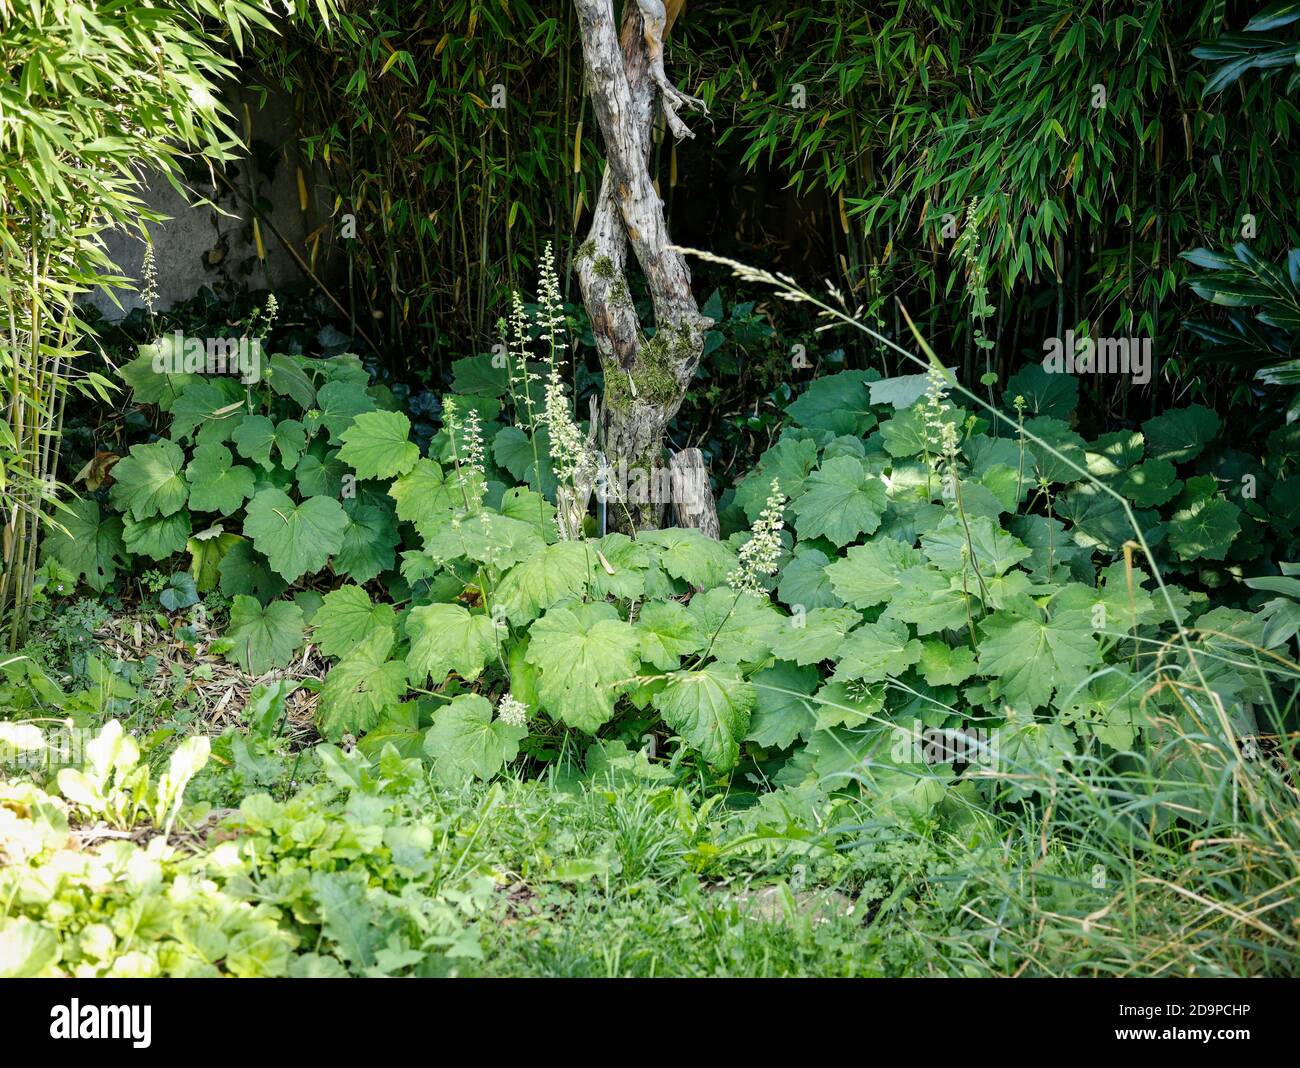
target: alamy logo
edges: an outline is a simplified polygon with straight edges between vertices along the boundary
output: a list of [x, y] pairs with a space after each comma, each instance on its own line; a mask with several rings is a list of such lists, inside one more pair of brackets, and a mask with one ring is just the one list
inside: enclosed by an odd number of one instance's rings
[[148, 1048], [151, 1043], [151, 1006], [103, 1005], [82, 1005], [76, 997], [67, 1005], [55, 1005], [51, 1010], [50, 1036], [55, 1039], [130, 1039], [134, 1048]]
[[156, 344], [152, 367], [156, 374], [186, 374], [237, 375], [243, 384], [252, 384], [260, 381], [263, 357], [260, 338], [234, 337], [188, 337], [178, 328], [170, 338], [160, 338]]
[[1049, 337], [1043, 343], [1045, 354], [1042, 365], [1048, 373], [1093, 374], [1129, 374], [1134, 385], [1146, 385], [1151, 379], [1153, 362], [1150, 338], [1126, 337], [1077, 337], [1073, 330], [1066, 330], [1065, 338]]

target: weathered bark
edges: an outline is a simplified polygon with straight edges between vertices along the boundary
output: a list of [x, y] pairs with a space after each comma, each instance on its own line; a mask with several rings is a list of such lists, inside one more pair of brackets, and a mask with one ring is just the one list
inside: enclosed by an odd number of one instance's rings
[[[616, 35], [611, 0], [576, 0], [593, 108], [606, 146], [606, 166], [588, 240], [579, 249], [576, 268], [606, 381], [601, 416], [603, 447], [614, 470], [647, 472], [651, 486], [660, 484], [665, 426], [679, 409], [702, 352], [704, 333], [711, 321], [699, 313], [685, 260], [671, 245], [661, 201], [649, 176], [649, 155], [656, 86], [668, 124], [675, 136], [690, 136], [676, 108], [704, 106], [671, 86], [663, 70], [663, 40], [683, 0], [641, 0], [626, 4], [620, 37]], [[626, 277], [629, 243], [646, 280], [654, 311], [654, 336], [648, 338], [632, 303]], [[658, 526], [662, 503], [628, 503], [627, 514], [635, 526]]]
[[696, 529], [706, 536], [715, 539], [720, 538], [720, 525], [703, 455], [699, 448], [688, 448], [675, 453], [670, 462], [673, 485], [684, 490], [675, 502], [676, 519], [679, 526]]

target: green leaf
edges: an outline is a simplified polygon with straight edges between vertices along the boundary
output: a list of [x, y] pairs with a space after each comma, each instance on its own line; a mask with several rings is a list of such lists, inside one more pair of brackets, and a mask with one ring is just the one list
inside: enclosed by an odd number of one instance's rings
[[1217, 434], [1221, 425], [1219, 418], [1213, 411], [1199, 404], [1194, 404], [1186, 408], [1173, 410], [1153, 418], [1144, 423], [1142, 428], [1147, 440], [1147, 452], [1154, 459], [1180, 463], [1197, 457]]
[[869, 390], [870, 375], [862, 371], [845, 371], [839, 373], [814, 379], [798, 399], [788, 406], [787, 413], [796, 425], [814, 429], [828, 430], [838, 435], [862, 436], [876, 425], [876, 418], [871, 409], [871, 398]]
[[374, 400], [365, 390], [345, 381], [333, 381], [321, 388], [317, 395], [317, 407], [309, 416], [309, 424], [324, 426], [328, 432], [331, 441], [337, 444], [341, 442], [342, 435], [359, 415], [374, 411], [376, 407]]
[[288, 495], [277, 489], [266, 489], [256, 494], [247, 507], [243, 533], [252, 538], [255, 547], [266, 556], [272, 568], [289, 582], [295, 581], [305, 574], [323, 569], [331, 555], [342, 548], [344, 531], [349, 523], [338, 501], [323, 497], [311, 497], [296, 506]]
[[668, 675], [666, 685], [652, 699], [667, 725], [676, 732], [716, 770], [725, 771], [735, 766], [739, 759], [741, 741], [748, 732], [751, 712], [756, 702], [755, 686], [744, 680], [734, 667], [711, 665], [701, 670], [674, 672]]
[[548, 546], [511, 568], [498, 583], [495, 603], [514, 624], [527, 623], [564, 598], [580, 594], [586, 589], [591, 566], [597, 566], [592, 549], [588, 544], [565, 541]]
[[186, 470], [186, 479], [189, 485], [189, 507], [195, 511], [214, 511], [224, 516], [236, 512], [253, 493], [254, 476], [251, 470], [241, 465], [232, 466], [232, 458], [228, 449], [222, 444], [205, 444], [197, 447]]
[[188, 538], [185, 548], [191, 555], [189, 573], [194, 580], [199, 593], [207, 593], [218, 586], [220, 565], [229, 551], [236, 545], [244, 541], [239, 535], [222, 531], [218, 526]]
[[273, 450], [279, 452], [281, 465], [285, 470], [293, 470], [306, 446], [306, 434], [303, 425], [296, 420], [286, 419], [277, 424], [263, 415], [250, 415], [243, 419], [232, 435], [232, 439], [240, 455], [255, 462], [265, 469], [270, 471], [275, 465], [272, 456]]
[[410, 423], [408, 418], [400, 412], [377, 411], [359, 414], [351, 425], [341, 433], [342, 447], [339, 452], [339, 459], [351, 465], [360, 479], [388, 479], [408, 473], [420, 458], [418, 446], [410, 440]]
[[1120, 492], [1140, 507], [1146, 508], [1162, 505], [1173, 499], [1182, 488], [1182, 482], [1177, 479], [1174, 465], [1167, 460], [1150, 460], [1130, 468], [1125, 472], [1117, 487]]
[[669, 528], [664, 530], [645, 531], [638, 535], [637, 541], [654, 549], [666, 573], [699, 590], [724, 584], [729, 573], [737, 567], [737, 559], [733, 551], [721, 543], [702, 534], [698, 530], [686, 528]]
[[185, 504], [188, 494], [188, 487], [181, 473], [184, 462], [183, 452], [173, 441], [160, 441], [150, 444], [133, 446], [128, 455], [113, 467], [114, 484], [110, 495], [113, 506], [139, 521], [155, 516], [169, 516], [179, 511]]
[[252, 543], [239, 537], [237, 543], [230, 546], [218, 565], [220, 591], [226, 596], [251, 595], [264, 604], [270, 603], [286, 589], [288, 584], [270, 568], [264, 557], [254, 549]]
[[1012, 410], [1014, 398], [1018, 395], [1025, 399], [1028, 412], [1034, 416], [1047, 416], [1063, 420], [1068, 419], [1077, 406], [1079, 391], [1077, 378], [1072, 374], [1048, 372], [1040, 363], [1029, 363], [1009, 379], [1003, 393], [1003, 401], [1008, 411]]
[[810, 699], [818, 684], [820, 673], [813, 667], [798, 667], [782, 661], [772, 667], [759, 672], [750, 679], [755, 692], [755, 704], [746, 739], [766, 748], [788, 749], [798, 736], [810, 737], [816, 725], [815, 703]]
[[126, 551], [122, 536], [123, 524], [118, 516], [101, 516], [98, 504], [92, 499], [77, 499], [69, 502], [53, 514], [52, 523], [46, 530], [43, 543], [44, 550], [86, 582], [96, 592], [102, 592], [113, 580], [118, 562], [125, 559]]
[[[971, 603], [962, 589], [963, 579], [959, 576], [947, 576], [925, 565], [907, 569], [899, 575], [899, 589], [890, 599], [880, 621], [895, 620], [914, 625], [919, 635], [925, 635], [948, 629], [965, 627], [972, 611]], [[975, 584], [973, 578], [965, 579], [968, 586]]]
[[862, 680], [868, 682], [876, 682], [901, 674], [920, 659], [923, 647], [919, 641], [909, 638], [908, 627], [890, 619], [864, 625], [851, 633], [843, 645], [841, 655], [833, 677], [837, 681]]
[[933, 686], [958, 685], [976, 673], [975, 656], [969, 646], [953, 648], [941, 641], [929, 640], [924, 642], [921, 656], [917, 664], [917, 669], [927, 683]]
[[214, 380], [206, 379], [189, 384], [172, 404], [169, 436], [174, 442], [192, 438], [200, 443], [218, 443], [228, 440], [245, 416], [244, 389], [233, 379], [219, 378]]
[[314, 406], [316, 397], [316, 390], [307, 372], [295, 356], [289, 355], [277, 354], [271, 356], [266, 378], [273, 390], [277, 395], [290, 397], [304, 412]]
[[644, 605], [635, 625], [641, 658], [663, 672], [679, 668], [681, 656], [702, 651], [708, 639], [694, 616], [678, 601], [652, 601]]
[[435, 714], [434, 723], [426, 736], [424, 748], [434, 765], [434, 774], [440, 781], [449, 785], [460, 785], [474, 777], [485, 780], [495, 775], [518, 754], [518, 744], [527, 732], [525, 727], [509, 725], [494, 717], [492, 705], [484, 698], [476, 694], [462, 694]]
[[1204, 476], [1190, 480], [1179, 510], [1175, 511], [1168, 524], [1168, 538], [1170, 546], [1182, 560], [1202, 559], [1223, 560], [1230, 546], [1240, 531], [1241, 509], [1218, 494], [1216, 485], [1212, 477]]
[[354, 582], [364, 583], [393, 568], [395, 561], [395, 548], [401, 542], [396, 521], [390, 506], [373, 504], [354, 499], [343, 505], [346, 521], [341, 546], [334, 558], [333, 567], [336, 573], [350, 577]]
[[778, 658], [802, 665], [810, 665], [832, 658], [841, 648], [848, 632], [862, 620], [860, 612], [849, 608], [819, 608], [809, 612], [803, 620], [798, 616], [791, 617], [775, 634], [772, 644], [772, 651]]
[[[551, 454], [549, 438], [545, 430], [540, 430], [531, 438], [517, 427], [509, 426], [497, 432], [493, 439], [493, 456], [497, 464], [506, 470], [516, 479], [545, 494], [553, 496], [557, 484], [550, 458]], [[538, 468], [539, 460], [541, 473], [539, 481]]]
[[340, 657], [362, 642], [382, 630], [395, 628], [396, 616], [392, 606], [385, 603], [373, 604], [368, 594], [358, 585], [346, 585], [325, 595], [321, 606], [314, 617], [313, 639], [325, 656]]
[[137, 521], [129, 514], [124, 517], [122, 537], [127, 550], [136, 555], [146, 555], [156, 560], [162, 560], [184, 550], [192, 530], [190, 513], [186, 510], [182, 510], [174, 514]]
[[830, 560], [825, 553], [804, 543], [799, 543], [795, 548], [793, 556], [781, 571], [777, 592], [781, 601], [788, 606], [801, 606], [805, 609], [841, 606], [842, 600], [833, 589], [828, 569]]
[[615, 597], [625, 599], [641, 599], [645, 592], [646, 572], [652, 565], [651, 552], [647, 546], [621, 533], [611, 533], [594, 543], [597, 561], [591, 569], [590, 592], [593, 598]]
[[1093, 635], [1090, 620], [1085, 612], [1078, 610], [1055, 613], [1050, 617], [1029, 618], [998, 612], [982, 621], [979, 626], [982, 636], [978, 657], [981, 674], [997, 679], [996, 695], [1019, 712], [1031, 711], [1048, 704], [1054, 689], [1058, 694], [1068, 691], [1085, 680], [1092, 667], [1100, 662], [1100, 649]]
[[433, 460], [421, 458], [409, 472], [393, 482], [388, 491], [396, 503], [397, 516], [402, 520], [413, 523], [421, 537], [428, 538], [464, 504], [453, 480], [445, 477], [441, 467]]
[[865, 544], [851, 547], [845, 556], [826, 567], [826, 572], [835, 594], [845, 602], [857, 608], [864, 609], [887, 601], [900, 589], [900, 575], [908, 568], [921, 565], [924, 559], [915, 548], [893, 538], [879, 537]]
[[413, 678], [422, 682], [428, 677], [435, 686], [441, 684], [452, 670], [466, 681], [473, 681], [496, 656], [498, 648], [498, 634], [491, 618], [483, 614], [472, 614], [460, 605], [439, 603], [413, 607], [407, 616], [405, 626], [411, 642], [408, 658]]
[[790, 499], [802, 494], [808, 476], [817, 466], [818, 451], [816, 443], [812, 439], [783, 436], [775, 445], [763, 454], [756, 469], [746, 476], [736, 487], [735, 502], [743, 509], [750, 522], [757, 520], [765, 507], [774, 479], [779, 481], [781, 491]]
[[164, 411], [169, 411], [174, 402], [187, 387], [202, 380], [197, 375], [189, 373], [159, 373], [154, 370], [156, 358], [159, 366], [178, 366], [171, 358], [171, 352], [174, 347], [173, 338], [166, 335], [153, 344], [140, 346], [138, 355], [118, 369], [122, 379], [131, 387], [135, 403], [142, 405], [154, 404]]
[[690, 602], [688, 610], [695, 617], [702, 632], [711, 639], [710, 655], [726, 663], [755, 662], [766, 657], [784, 628], [790, 626], [790, 620], [775, 609], [766, 597], [719, 587], [696, 595]]
[[[938, 568], [951, 574], [962, 574], [969, 565], [976, 565], [983, 576], [1000, 575], [1014, 565], [1030, 556], [1031, 551], [1014, 537], [1004, 532], [989, 517], [974, 517], [964, 524], [958, 516], [949, 515], [934, 529], [921, 537], [922, 549], [929, 560]], [[970, 538], [968, 543], [966, 531], [969, 525]]]
[[804, 492], [791, 505], [798, 518], [798, 531], [802, 538], [825, 536], [837, 546], [843, 546], [855, 540], [862, 533], [872, 533], [879, 527], [881, 516], [888, 502], [884, 484], [879, 477], [869, 472], [860, 461], [850, 456], [839, 456], [826, 462], [807, 479]]
[[338, 450], [329, 449], [322, 438], [311, 443], [306, 452], [300, 459], [295, 472], [301, 496], [315, 496], [340, 497], [343, 476], [348, 473], [346, 466], [338, 458]]
[[274, 667], [286, 667], [302, 643], [304, 627], [302, 611], [296, 604], [286, 601], [275, 602], [265, 607], [251, 596], [235, 596], [225, 637], [233, 643], [225, 657], [253, 676], [261, 676]]
[[592, 734], [613, 716], [616, 697], [633, 679], [639, 669], [638, 636], [631, 626], [619, 619], [611, 605], [596, 604], [552, 609], [532, 626], [527, 660], [539, 669], [538, 693], [543, 706], [563, 723]]
[[466, 518], [457, 518], [442, 524], [427, 535], [425, 549], [435, 560], [448, 561], [463, 558], [490, 565], [500, 570], [505, 570], [541, 551], [545, 543], [534, 525], [484, 510]]
[[340, 740], [344, 734], [358, 734], [376, 725], [385, 711], [399, 703], [407, 688], [407, 665], [404, 661], [388, 659], [394, 640], [393, 630], [385, 628], [376, 631], [353, 647], [330, 671], [321, 690], [317, 719], [322, 735], [331, 740]]

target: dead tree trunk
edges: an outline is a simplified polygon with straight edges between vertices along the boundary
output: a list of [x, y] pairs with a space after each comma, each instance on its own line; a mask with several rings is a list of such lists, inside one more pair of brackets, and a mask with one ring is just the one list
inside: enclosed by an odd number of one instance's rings
[[[600, 420], [603, 444], [618, 485], [666, 485], [663, 450], [666, 425], [679, 409], [702, 352], [705, 331], [712, 321], [701, 315], [691, 289], [689, 271], [682, 256], [672, 248], [661, 202], [648, 171], [656, 88], [669, 129], [679, 138], [693, 136], [677, 114], [678, 107], [704, 107], [702, 102], [681, 93], [667, 80], [663, 64], [663, 42], [683, 0], [628, 0], [620, 35], [616, 34], [611, 0], [576, 0], [590, 92], [606, 150], [606, 166], [589, 236], [578, 252], [575, 266], [606, 382]], [[626, 277], [629, 245], [646, 279], [654, 310], [654, 336], [648, 338], [632, 303]], [[628, 502], [624, 520], [639, 528], [658, 526], [663, 502]]]

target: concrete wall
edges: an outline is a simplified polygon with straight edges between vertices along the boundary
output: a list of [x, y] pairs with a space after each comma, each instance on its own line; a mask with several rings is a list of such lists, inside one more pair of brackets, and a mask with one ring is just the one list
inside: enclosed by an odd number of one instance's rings
[[[294, 258], [265, 222], [259, 226], [267, 258], [259, 260], [254, 241], [250, 203], [253, 197], [283, 237], [310, 264], [309, 236], [328, 221], [330, 205], [326, 192], [298, 150], [292, 102], [288, 97], [271, 95], [260, 108], [258, 95], [234, 89], [225, 101], [235, 116], [235, 125], [252, 147], [250, 154], [226, 168], [225, 175], [239, 195], [219, 181], [214, 184], [205, 167], [189, 175], [195, 192], [217, 206], [192, 207], [163, 178], [153, 177], [143, 199], [169, 219], [150, 226], [157, 269], [160, 310], [192, 296], [204, 285], [215, 288], [224, 281], [258, 289], [295, 285], [307, 280]], [[139, 283], [145, 244], [136, 236], [114, 231], [107, 240], [109, 254], [121, 273]], [[121, 308], [102, 290], [86, 298], [112, 320], [141, 305], [138, 292], [121, 289], [113, 291]], [[323, 274], [332, 226], [324, 225], [315, 271]], [[296, 173], [301, 162], [308, 191], [307, 211], [301, 207]], [[251, 117], [251, 139], [244, 125]]]

